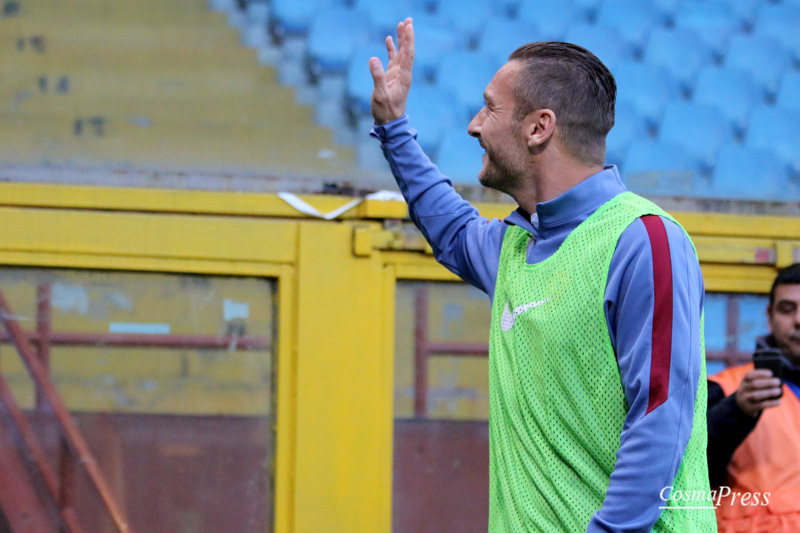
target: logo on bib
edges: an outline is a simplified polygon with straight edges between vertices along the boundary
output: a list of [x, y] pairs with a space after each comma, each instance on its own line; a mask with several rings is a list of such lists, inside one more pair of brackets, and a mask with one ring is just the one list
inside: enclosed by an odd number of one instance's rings
[[547, 298], [547, 299], [519, 306], [514, 309], [512, 314], [510, 310], [510, 304], [507, 302], [501, 318], [501, 331], [506, 332], [512, 329], [514, 325], [516, 316], [530, 309], [542, 305], [553, 298]]

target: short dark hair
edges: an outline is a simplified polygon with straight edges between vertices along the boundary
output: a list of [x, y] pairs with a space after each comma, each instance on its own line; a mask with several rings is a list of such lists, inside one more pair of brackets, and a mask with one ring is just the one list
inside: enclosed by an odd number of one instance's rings
[[605, 139], [614, 124], [616, 89], [616, 84], [613, 76], [605, 65], [593, 54], [584, 48], [570, 43], [549, 41], [529, 43], [518, 48], [509, 56], [509, 61], [519, 61], [524, 65], [513, 90], [516, 103], [515, 116], [518, 120], [537, 109], [550, 109], [555, 113], [557, 126], [566, 149], [575, 159], [585, 164], [603, 164], [605, 157]]
[[776, 288], [781, 285], [796, 284], [800, 284], [800, 263], [796, 263], [779, 270], [770, 290], [769, 301], [770, 306], [774, 304], [774, 300]]

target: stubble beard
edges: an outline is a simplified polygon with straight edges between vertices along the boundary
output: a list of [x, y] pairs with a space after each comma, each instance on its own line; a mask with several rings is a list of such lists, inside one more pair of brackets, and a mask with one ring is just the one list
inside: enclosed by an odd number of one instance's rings
[[514, 170], [514, 166], [501, 161], [497, 161], [487, 149], [483, 167], [478, 175], [478, 179], [482, 186], [496, 190], [503, 193], [511, 195], [519, 187], [520, 177], [520, 173]]

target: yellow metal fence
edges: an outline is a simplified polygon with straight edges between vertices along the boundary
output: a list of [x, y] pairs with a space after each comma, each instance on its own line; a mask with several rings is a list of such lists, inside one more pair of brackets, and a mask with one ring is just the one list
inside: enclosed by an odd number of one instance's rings
[[[374, 532], [391, 530], [392, 496], [392, 436], [395, 390], [395, 350], [410, 340], [396, 338], [397, 301], [409, 298], [397, 290], [398, 281], [456, 281], [454, 276], [435, 263], [429, 248], [408, 222], [405, 203], [365, 200], [332, 222], [304, 216], [274, 194], [136, 189], [5, 183], [0, 185], [0, 263], [6, 268], [73, 269], [107, 272], [167, 273], [270, 280], [274, 287], [274, 311], [264, 311], [261, 319], [274, 323], [270, 352], [274, 386], [274, 530], [280, 532]], [[783, 217], [674, 213], [695, 240], [708, 291], [733, 293], [766, 293], [778, 267], [800, 260], [800, 221]], [[302, 199], [326, 213], [353, 199], [333, 196], [306, 196]], [[502, 218], [512, 210], [510, 204], [478, 205], [483, 215]], [[74, 363], [69, 355], [56, 366], [95, 364], [90, 360]], [[268, 398], [242, 398], [228, 407], [234, 413], [236, 402], [269, 402]], [[175, 411], [190, 409], [193, 402], [173, 401]], [[161, 297], [160, 305], [182, 305], [176, 295], [172, 303]], [[87, 402], [84, 409], [115, 408]], [[397, 316], [406, 333], [410, 317]], [[187, 394], [211, 394], [201, 388]]]

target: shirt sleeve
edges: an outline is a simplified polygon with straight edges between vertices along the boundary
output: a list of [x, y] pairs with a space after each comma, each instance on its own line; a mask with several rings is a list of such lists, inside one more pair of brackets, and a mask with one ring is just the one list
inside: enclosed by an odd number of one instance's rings
[[623, 388], [629, 407], [623, 428], [616, 463], [602, 507], [590, 520], [588, 532], [650, 532], [669, 494], [663, 490], [672, 485], [691, 433], [702, 360], [700, 333], [704, 288], [698, 261], [690, 241], [677, 224], [658, 216], [647, 216], [636, 220], [622, 234], [612, 259], [606, 290], [605, 310], [612, 341], [618, 361]]
[[480, 216], [476, 208], [463, 199], [454, 189], [451, 182], [430, 160], [416, 141], [416, 131], [409, 126], [408, 117], [404, 116], [385, 125], [376, 125], [370, 135], [381, 140], [381, 147], [402, 193], [408, 204], [410, 217], [432, 247], [436, 260], [465, 281], [492, 296], [494, 291], [502, 242], [506, 229], [506, 224], [498, 219], [489, 220]]

